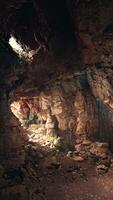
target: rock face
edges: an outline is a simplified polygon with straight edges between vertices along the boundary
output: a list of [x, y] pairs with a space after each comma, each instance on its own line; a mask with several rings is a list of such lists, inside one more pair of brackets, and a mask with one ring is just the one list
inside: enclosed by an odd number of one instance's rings
[[[76, 162], [83, 162], [86, 158], [98, 164], [96, 170], [98, 174], [103, 174], [107, 172], [109, 168], [113, 169], [113, 159], [111, 159], [111, 149], [113, 152], [113, 21], [113, 1], [103, 0], [44, 0], [34, 0], [30, 1], [26, 0], [1, 0], [0, 5], [0, 161], [2, 161], [0, 167], [0, 189], [2, 188], [0, 199], [12, 200], [15, 199], [21, 200], [34, 199], [45, 199], [46, 192], [44, 187], [38, 189], [37, 185], [42, 183], [43, 178], [46, 183], [45, 178], [49, 179], [47, 172], [50, 177], [53, 173], [44, 171], [43, 177], [40, 176], [41, 168], [45, 167], [49, 170], [63, 169], [60, 165], [59, 161], [53, 156], [52, 162], [42, 167], [43, 163], [39, 167], [39, 159], [46, 159], [43, 154], [43, 148], [47, 155], [49, 146], [49, 152], [54, 149], [56, 154], [61, 153], [61, 159], [73, 159]], [[24, 56], [19, 57], [9, 45], [11, 37], [15, 39], [22, 49]], [[82, 172], [78, 169], [73, 171], [73, 175], [77, 172], [81, 177]], [[55, 183], [57, 177], [55, 173]]]
[[[3, 87], [1, 94], [2, 107], [0, 108], [1, 124], [3, 135], [2, 142], [7, 137], [5, 143], [11, 148], [14, 144], [18, 134], [20, 139], [15, 145], [20, 146], [25, 143], [21, 141], [24, 136], [20, 127], [18, 126], [11, 128], [15, 134], [3, 136], [8, 134], [6, 129], [10, 130], [10, 112], [8, 108], [8, 100], [12, 111], [19, 120], [22, 126], [30, 128], [38, 133], [39, 129], [41, 134], [54, 135], [57, 137], [66, 137], [72, 144], [80, 144], [87, 140], [98, 140], [101, 142], [108, 142], [112, 150], [112, 111], [113, 107], [112, 102], [112, 94], [113, 58], [112, 51], [113, 47], [112, 38], [112, 25], [111, 20], [113, 15], [112, 11], [113, 5], [112, 1], [104, 1], [97, 0], [95, 4], [91, 1], [63, 1], [63, 4], [56, 0], [53, 8], [55, 12], [55, 5], [60, 17], [55, 15], [51, 9], [52, 2], [36, 1], [28, 2], [23, 0], [16, 4], [16, 1], [5, 2], [0, 5], [0, 10], [4, 9], [4, 13], [1, 12], [0, 22], [2, 31], [0, 33], [1, 36], [0, 45], [2, 49], [4, 60], [0, 59], [1, 66], [0, 71], [2, 76], [0, 82]], [[23, 47], [27, 46], [32, 51], [36, 53], [28, 64], [21, 62], [15, 53], [12, 57], [12, 50], [7, 41], [8, 41], [11, 35], [15, 36], [17, 41], [21, 42]], [[7, 97], [7, 103], [2, 94], [4, 90]], [[7, 20], [4, 23], [4, 15], [6, 15]], [[30, 138], [35, 138], [32, 134]], [[9, 117], [5, 113], [8, 112]], [[1, 149], [3, 148], [1, 141]]]
[[2, 115], [0, 116], [1, 120], [0, 127], [1, 127], [0, 144], [0, 151], [1, 151], [0, 155], [0, 159], [6, 159], [10, 157], [12, 158], [16, 158], [18, 154], [18, 150], [24, 149], [23, 148], [23, 147], [27, 141], [27, 135], [25, 135], [23, 130], [21, 128], [18, 121], [17, 120], [11, 112], [8, 106], [8, 104], [7, 99], [5, 93], [0, 100], [1, 106], [0, 113], [4, 115]]
[[30, 126], [33, 124], [38, 124], [40, 129], [40, 127], [44, 127], [43, 128], [42, 134], [51, 134], [62, 137], [67, 137], [72, 144], [77, 144], [84, 143], [87, 139], [93, 141], [97, 140], [101, 142], [108, 142], [112, 150], [112, 125], [113, 127], [112, 118], [112, 74], [113, 72], [111, 68], [101, 68], [93, 67], [86, 70], [79, 74], [75, 73], [75, 74], [70, 73], [64, 74], [60, 77], [56, 78], [55, 82], [49, 83], [43, 86], [42, 90], [31, 89], [30, 96], [27, 90], [24, 94], [22, 89], [13, 93], [12, 98], [13, 100], [15, 96], [15, 101], [11, 103], [11, 110], [20, 121], [23, 126]]
[[[109, 68], [105, 69], [107, 68], [101, 69], [97, 69], [95, 68], [93, 72], [94, 72], [93, 74], [90, 70], [88, 73], [88, 80], [93, 93], [97, 101], [98, 107], [98, 115], [100, 131], [99, 130], [100, 134], [99, 136], [98, 134], [98, 138], [103, 138], [103, 140], [107, 140], [110, 144], [112, 149], [112, 129], [113, 124], [112, 119], [112, 112], [113, 114], [112, 105], [112, 76], [113, 70]], [[109, 135], [108, 137], [108, 133], [109, 131]]]
[[[100, 135], [97, 134], [104, 134], [104, 127], [102, 132], [100, 132], [101, 127], [99, 115], [103, 112], [103, 110], [99, 111], [98, 100], [96, 95], [93, 91], [94, 88], [96, 91], [97, 81], [96, 82], [96, 86], [93, 86], [93, 89], [92, 88], [93, 81], [90, 76], [92, 71], [88, 70], [82, 74], [78, 75], [67, 74], [63, 75], [60, 80], [56, 80], [56, 82], [51, 85], [45, 85], [45, 89], [41, 91], [37, 91], [38, 95], [36, 96], [29, 97], [29, 92], [23, 95], [23, 91], [19, 92], [21, 98], [17, 97], [15, 101], [11, 103], [11, 110], [20, 121], [23, 125], [36, 124], [43, 124], [44, 127], [47, 133], [52, 132], [57, 135], [62, 136], [67, 134], [72, 142], [80, 143], [89, 138], [94, 139]], [[18, 96], [18, 90], [13, 94], [12, 98]], [[97, 89], [99, 93], [99, 88], [102, 88], [100, 84]], [[108, 113], [112, 112], [110, 110]], [[31, 94], [34, 91], [32, 90]], [[102, 96], [102, 90], [101, 93]]]
[[104, 1], [96, 0], [95, 2], [89, 1], [77, 1], [79, 2], [73, 1], [68, 1], [69, 3], [71, 16], [72, 16], [76, 34], [78, 36], [79, 44], [80, 46], [81, 44], [81, 51], [80, 49], [81, 54], [81, 58], [83, 59], [84, 64], [89, 65], [93, 65], [98, 64], [102, 66], [111, 66], [113, 65], [113, 61], [112, 57], [113, 57], [112, 53], [113, 49], [112, 36], [113, 31], [112, 28], [112, 20], [111, 20], [113, 16], [112, 9], [113, 11], [113, 2], [109, 0], [109, 4], [106, 0]]

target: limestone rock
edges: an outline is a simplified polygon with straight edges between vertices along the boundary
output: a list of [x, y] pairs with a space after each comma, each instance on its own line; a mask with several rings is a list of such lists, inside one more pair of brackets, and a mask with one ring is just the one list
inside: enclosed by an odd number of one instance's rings
[[104, 157], [105, 157], [109, 154], [108, 145], [107, 143], [94, 142], [96, 143], [92, 143], [91, 145], [90, 152], [95, 155], [97, 156]]
[[72, 151], [68, 151], [67, 155], [65, 156], [70, 157], [74, 156], [73, 155], [73, 152]]
[[82, 142], [81, 144], [79, 144], [75, 145], [75, 148], [77, 152], [80, 152], [82, 150], [83, 146]]
[[54, 122], [53, 122], [51, 117], [48, 117], [45, 125], [45, 128], [50, 129], [54, 129]]
[[84, 161], [84, 158], [80, 156], [73, 156], [73, 160], [76, 161], [80, 161], [78, 162], [83, 161]]
[[61, 142], [61, 138], [59, 137], [55, 139], [53, 144], [56, 146], [59, 146]]
[[98, 165], [96, 168], [96, 172], [99, 174], [104, 174], [108, 171], [108, 167], [107, 167], [104, 165]]

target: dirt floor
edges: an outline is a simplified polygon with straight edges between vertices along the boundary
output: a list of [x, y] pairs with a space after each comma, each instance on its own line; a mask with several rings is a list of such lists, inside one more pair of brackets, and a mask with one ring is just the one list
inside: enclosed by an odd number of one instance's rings
[[92, 164], [87, 161], [76, 161], [69, 157], [59, 156], [56, 157], [52, 155], [53, 156], [47, 156], [41, 159], [38, 165], [34, 167], [30, 164], [27, 165], [27, 168], [23, 168], [21, 169], [24, 174], [24, 179], [14, 179], [10, 182], [10, 180], [5, 180], [9, 182], [2, 188], [0, 184], [1, 189], [0, 196], [0, 200], [57, 200], [113, 200], [113, 172], [111, 169], [106, 173], [102, 175], [98, 175], [96, 172], [96, 167]]
[[62, 159], [60, 167], [56, 169], [47, 168], [42, 172], [42, 176], [40, 182], [40, 186], [42, 187], [43, 195], [43, 199], [48, 200], [100, 200], [113, 200], [113, 172], [111, 171], [103, 175], [97, 175], [95, 168], [96, 167], [87, 162], [77, 162], [72, 160], [68, 158], [63, 158], [65, 159]]

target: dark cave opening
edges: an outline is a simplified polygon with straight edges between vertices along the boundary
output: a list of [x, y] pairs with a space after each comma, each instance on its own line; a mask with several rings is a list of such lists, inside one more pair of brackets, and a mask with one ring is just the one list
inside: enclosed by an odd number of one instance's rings
[[47, 45], [47, 41], [51, 39], [54, 35], [61, 35], [65, 37], [65, 35], [69, 35], [70, 36], [74, 39], [74, 34], [73, 27], [71, 21], [71, 19], [67, 5], [65, 0], [61, 1], [48, 1], [42, 2], [39, 8], [38, 7], [38, 2], [34, 0], [32, 1], [26, 2], [21, 5], [18, 9], [12, 9], [12, 13], [10, 10], [7, 22], [7, 26], [9, 30], [9, 35], [13, 35], [15, 37], [22, 43], [31, 48], [37, 48], [40, 44], [44, 44]]
[[47, 0], [45, 4], [45, 6], [47, 9], [47, 11], [51, 25], [53, 30], [63, 34], [73, 34], [71, 20], [66, 0], [61, 1], [59, 0], [53, 2], [52, 0]]

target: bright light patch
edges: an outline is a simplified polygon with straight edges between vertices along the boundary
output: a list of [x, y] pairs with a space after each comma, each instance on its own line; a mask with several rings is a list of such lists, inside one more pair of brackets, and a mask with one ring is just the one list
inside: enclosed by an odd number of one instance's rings
[[35, 50], [31, 50], [25, 45], [21, 45], [21, 44], [17, 42], [16, 38], [13, 36], [11, 36], [9, 40], [9, 44], [13, 49], [19, 56], [20, 57], [22, 57], [29, 61], [33, 59], [33, 56], [37, 53], [38, 53], [39, 49], [40, 51], [40, 46], [39, 48]]
[[9, 44], [13, 49], [19, 56], [20, 57], [24, 57], [25, 59], [29, 59], [29, 53], [30, 51], [28, 47], [24, 45], [23, 47], [20, 43], [19, 44], [14, 36], [11, 36], [9, 40]]
[[16, 38], [15, 39], [12, 35], [10, 39], [9, 38], [9, 43], [11, 47], [12, 47], [14, 51], [20, 54], [22, 54], [23, 50], [20, 44], [17, 43]]

